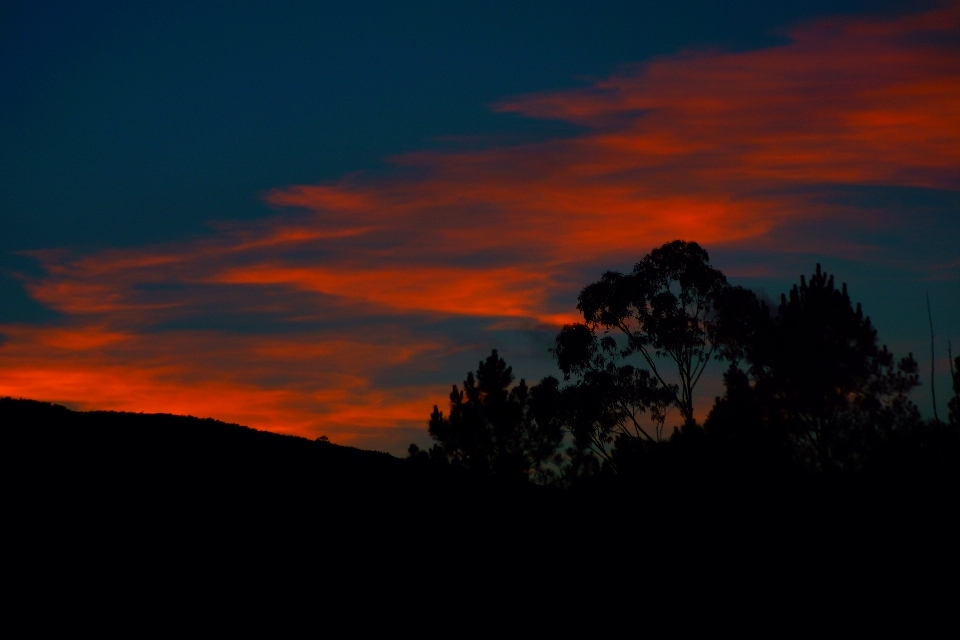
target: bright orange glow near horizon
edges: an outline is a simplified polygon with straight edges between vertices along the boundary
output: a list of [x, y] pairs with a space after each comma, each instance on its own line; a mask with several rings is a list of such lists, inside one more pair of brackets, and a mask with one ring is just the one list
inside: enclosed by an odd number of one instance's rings
[[[960, 4], [896, 20], [833, 19], [806, 24], [791, 32], [788, 44], [748, 52], [684, 52], [628, 67], [585, 88], [521, 96], [501, 101], [494, 110], [579, 125], [581, 134], [532, 143], [469, 151], [408, 153], [391, 160], [400, 170], [377, 177], [354, 175], [334, 184], [280, 186], [263, 197], [278, 213], [261, 221], [218, 225], [214, 234], [183, 242], [75, 256], [63, 251], [35, 252], [47, 274], [25, 280], [30, 296], [61, 315], [47, 326], [0, 325], [0, 394], [62, 402], [78, 408], [191, 414], [312, 437], [327, 433], [335, 442], [402, 451], [415, 429], [424, 430], [432, 404], [445, 405], [448, 390], [503, 331], [550, 333], [576, 318], [575, 300], [585, 274], [631, 263], [656, 246], [677, 238], [697, 241], [709, 250], [747, 248], [770, 255], [817, 251], [855, 258], [868, 252], [860, 243], [821, 238], [814, 231], [787, 237], [785, 229], [813, 229], [824, 220], [860, 214], [810, 196], [812, 189], [834, 184], [960, 190], [960, 47]], [[865, 217], [855, 224], [883, 226]]]

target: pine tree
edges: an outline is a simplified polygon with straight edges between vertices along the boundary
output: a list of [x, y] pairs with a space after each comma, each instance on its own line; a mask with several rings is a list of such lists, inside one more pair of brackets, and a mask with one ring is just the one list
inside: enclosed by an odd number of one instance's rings
[[769, 322], [758, 341], [747, 351], [758, 398], [766, 405], [769, 419], [786, 426], [802, 458], [813, 466], [823, 469], [857, 468], [868, 452], [876, 447], [894, 428], [919, 421], [919, 412], [909, 398], [910, 391], [920, 383], [913, 354], [896, 362], [886, 346], [878, 346], [877, 333], [859, 303], [853, 308], [845, 283], [839, 291], [834, 285], [834, 279], [818, 266], [808, 282], [801, 276], [800, 286], [794, 286], [788, 297], [782, 296], [777, 316]]
[[450, 410], [448, 418], [435, 405], [429, 421], [429, 433], [439, 444], [451, 464], [480, 473], [506, 477], [540, 479], [550, 473], [544, 466], [551, 458], [563, 436], [559, 425], [552, 417], [554, 383], [528, 388], [524, 380], [511, 387], [515, 375], [494, 349], [486, 359], [479, 362], [476, 375], [469, 371], [461, 389], [454, 385], [450, 395]]

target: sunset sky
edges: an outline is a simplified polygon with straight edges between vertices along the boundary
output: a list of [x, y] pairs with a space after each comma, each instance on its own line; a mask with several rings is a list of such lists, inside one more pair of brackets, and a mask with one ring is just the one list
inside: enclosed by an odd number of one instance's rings
[[[924, 381], [913, 399], [931, 417], [929, 332], [925, 296], [929, 294], [937, 341], [936, 384], [941, 418], [946, 414], [949, 339], [960, 353], [960, 2], [806, 2], [685, 3], [488, 2], [450, 3], [165, 2], [150, 10], [129, 2], [3, 2], [0, 16], [0, 394], [52, 401], [76, 408], [188, 414], [402, 454], [410, 442], [426, 445], [428, 413], [494, 347], [528, 383], [558, 372], [547, 350], [562, 323], [576, 321], [576, 294], [607, 269], [627, 270], [654, 247], [676, 238], [699, 242], [729, 279], [775, 300], [818, 263], [849, 287], [896, 356], [915, 353]], [[716, 378], [700, 383], [699, 419], [721, 388]]]

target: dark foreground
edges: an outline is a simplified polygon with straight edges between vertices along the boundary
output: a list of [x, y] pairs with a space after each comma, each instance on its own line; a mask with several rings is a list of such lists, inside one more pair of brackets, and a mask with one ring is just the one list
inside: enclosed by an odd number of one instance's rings
[[759, 620], [774, 617], [787, 629], [802, 628], [810, 619], [857, 612], [875, 622], [952, 607], [958, 587], [960, 484], [955, 449], [909, 454], [869, 473], [831, 478], [705, 465], [623, 481], [597, 481], [565, 490], [482, 480], [377, 453], [188, 417], [100, 412], [79, 413], [45, 403], [0, 398], [0, 433], [6, 479], [4, 541], [8, 580], [25, 601], [55, 601], [98, 594], [113, 604], [159, 589], [169, 594], [211, 594], [234, 590], [315, 603], [367, 602], [372, 609], [403, 601], [420, 618], [452, 611], [476, 616], [475, 625], [509, 611], [529, 619], [603, 622], [631, 612], [648, 621], [666, 611], [701, 611], [692, 618], [703, 624], [703, 602]]

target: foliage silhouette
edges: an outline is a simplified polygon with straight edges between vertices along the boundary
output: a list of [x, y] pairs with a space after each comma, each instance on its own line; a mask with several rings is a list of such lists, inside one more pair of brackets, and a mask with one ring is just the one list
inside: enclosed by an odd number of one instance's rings
[[724, 376], [725, 395], [717, 398], [704, 423], [704, 431], [711, 444], [724, 459], [745, 469], [756, 470], [786, 469], [792, 466], [789, 436], [782, 422], [771, 421], [764, 407], [764, 401], [750, 382], [748, 375], [732, 362]]
[[[894, 442], [913, 442], [909, 446], [933, 451], [942, 437], [924, 427], [910, 393], [920, 382], [913, 354], [897, 361], [879, 341], [869, 318], [851, 303], [845, 284], [839, 289], [818, 264], [808, 283], [806, 276], [782, 299], [775, 316], [748, 290], [728, 284], [724, 275], [710, 265], [707, 253], [696, 244], [676, 240], [650, 252], [628, 275], [610, 272], [581, 291], [578, 307], [586, 322], [563, 326], [551, 350], [567, 384], [548, 376], [531, 390], [523, 382], [512, 388], [513, 370], [494, 351], [464, 383], [462, 391], [454, 384], [449, 419], [434, 406], [429, 433], [439, 442], [427, 452], [411, 445], [410, 458], [501, 477], [524, 477], [567, 486], [609, 477], [693, 477], [737, 469], [775, 475], [789, 470], [858, 471], [871, 459], [897, 459]], [[718, 397], [701, 430], [695, 423], [692, 394], [711, 358], [728, 360], [723, 397]], [[662, 434], [670, 408], [679, 408], [684, 425], [667, 440]], [[957, 422], [960, 373], [955, 372], [950, 421]], [[669, 360], [676, 368], [677, 384], [657, 364]]]
[[[659, 403], [664, 396], [680, 411], [686, 426], [694, 426], [693, 392], [711, 358], [739, 359], [750, 341], [755, 317], [763, 311], [752, 292], [728, 284], [724, 275], [710, 265], [708, 253], [696, 243], [677, 240], [655, 249], [636, 264], [631, 273], [606, 272], [599, 281], [585, 287], [578, 297], [578, 306], [586, 323], [567, 327], [558, 335], [554, 352], [565, 377], [602, 371], [611, 374], [623, 367], [618, 363], [637, 354], [650, 373], [641, 380], [626, 372], [615, 376], [654, 393], [644, 393], [644, 404], [654, 418], [662, 422], [663, 405]], [[678, 380], [675, 384], [658, 361], [665, 359], [671, 361]], [[608, 335], [613, 330], [619, 332], [624, 342], [618, 342]], [[596, 332], [601, 329], [605, 337], [597, 339]]]
[[765, 324], [747, 352], [751, 373], [756, 382], [756, 395], [765, 409], [769, 423], [790, 433], [801, 461], [823, 470], [860, 467], [865, 455], [878, 446], [893, 430], [920, 421], [918, 409], [909, 398], [910, 391], [919, 384], [918, 365], [911, 354], [897, 362], [885, 346], [878, 346], [876, 331], [858, 303], [853, 309], [845, 284], [837, 291], [832, 276], [822, 272], [819, 263], [809, 282], [802, 275], [799, 286], [795, 285], [788, 296], [782, 295], [777, 315]]
[[[663, 441], [664, 422], [671, 408], [679, 408], [686, 430], [694, 429], [693, 391], [711, 358], [739, 361], [753, 338], [759, 319], [768, 313], [751, 291], [729, 285], [721, 272], [710, 266], [708, 253], [697, 244], [678, 240], [661, 246], [642, 259], [630, 274], [608, 272], [580, 292], [578, 307], [586, 322], [562, 327], [552, 350], [565, 380], [573, 382], [561, 391], [561, 417], [565, 430], [571, 434], [573, 446], [567, 449], [565, 475], [582, 476], [601, 471], [589, 461], [594, 455], [613, 471], [624, 471], [624, 466], [636, 467], [640, 460], [652, 460], [652, 448]], [[677, 383], [659, 362], [665, 359], [672, 363]]]
[[[674, 393], [664, 386], [648, 371], [623, 362], [623, 355], [612, 337], [599, 338], [584, 325], [571, 325], [563, 328], [556, 341], [555, 355], [565, 364], [576, 358], [577, 364], [568, 367], [565, 377], [577, 376], [574, 383], [566, 386], [559, 393], [559, 419], [564, 428], [572, 437], [572, 445], [566, 453], [573, 467], [568, 470], [578, 475], [592, 472], [588, 460], [592, 452], [607, 464], [617, 467], [612, 450], [625, 447], [627, 441], [638, 440], [640, 446], [651, 445], [661, 441], [666, 410], [674, 400]], [[574, 349], [581, 350], [576, 356], [571, 353]]]
[[[439, 443], [428, 454], [435, 459], [443, 453], [451, 465], [483, 474], [494, 474], [502, 478], [544, 480], [553, 473], [548, 465], [562, 437], [560, 425], [555, 416], [554, 402], [556, 386], [549, 383], [529, 389], [524, 380], [511, 387], [514, 380], [512, 370], [494, 349], [485, 360], [479, 362], [476, 376], [469, 371], [461, 389], [454, 385], [450, 395], [450, 413], [448, 418], [435, 405], [429, 421], [429, 433]], [[421, 453], [414, 447], [410, 448], [411, 457], [416, 457]]]

